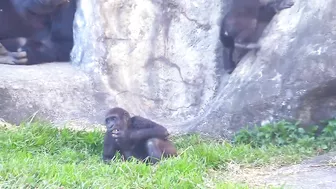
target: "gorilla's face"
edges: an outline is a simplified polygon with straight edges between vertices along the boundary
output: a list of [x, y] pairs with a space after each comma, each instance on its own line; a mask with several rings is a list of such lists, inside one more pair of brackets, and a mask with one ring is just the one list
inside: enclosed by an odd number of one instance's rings
[[116, 132], [128, 130], [128, 122], [130, 118], [130, 116], [128, 112], [120, 108], [114, 108], [110, 110], [106, 117], [105, 122], [106, 128], [108, 132], [112, 132], [112, 134]]

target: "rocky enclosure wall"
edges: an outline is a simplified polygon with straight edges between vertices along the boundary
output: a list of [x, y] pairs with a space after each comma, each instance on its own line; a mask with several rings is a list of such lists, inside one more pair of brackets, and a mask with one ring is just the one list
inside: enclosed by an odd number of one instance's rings
[[[159, 121], [169, 123], [179, 123], [203, 114], [215, 96], [217, 87], [219, 86], [221, 73], [217, 68], [217, 50], [219, 45], [218, 36], [219, 28], [216, 24], [221, 12], [222, 5], [220, 0], [210, 1], [180, 1], [170, 0], [166, 1], [136, 0], [112, 0], [110, 1], [93, 1], [90, 6], [88, 2], [80, 1], [79, 5], [82, 9], [75, 19], [79, 26], [76, 36], [78, 44], [73, 51], [74, 63], [82, 65], [87, 69], [101, 67], [104, 83], [114, 98], [115, 105], [121, 106], [136, 114], [141, 114], [154, 118]], [[93, 52], [83, 56], [93, 46], [99, 48]], [[88, 43], [83, 47], [82, 39], [88, 39], [94, 37]], [[95, 11], [87, 11], [86, 7], [94, 7]], [[94, 34], [86, 28], [94, 28]], [[94, 16], [92, 12], [98, 12]]]
[[[331, 7], [336, 6], [335, 1], [329, 0], [321, 2], [316, 0], [307, 1], [297, 0], [292, 8], [283, 11], [276, 15], [261, 39], [262, 49], [256, 53], [251, 52], [243, 59], [234, 73], [230, 77], [223, 72], [221, 51], [222, 47], [218, 40], [219, 32], [218, 21], [227, 10], [227, 5], [223, 5], [220, 0], [209, 1], [201, 0], [190, 1], [160, 0], [99, 0], [88, 2], [80, 1], [81, 13], [77, 14], [76, 23], [84, 23], [77, 31], [77, 43], [73, 52], [74, 62], [86, 66], [99, 64], [104, 75], [102, 79], [110, 91], [110, 95], [114, 97], [114, 105], [122, 106], [134, 114], [143, 115], [180, 130], [209, 132], [225, 136], [241, 127], [256, 123], [264, 123], [281, 119], [299, 119], [305, 123], [309, 123], [334, 116], [335, 97], [332, 91], [335, 83], [335, 63], [332, 58], [335, 57], [335, 35], [334, 12]], [[92, 52], [93, 56], [77, 56], [90, 49], [92, 45], [105, 52]], [[92, 37], [96, 38], [86, 48], [82, 46], [82, 39]], [[93, 16], [93, 11], [87, 11], [87, 7], [94, 7], [97, 13]], [[85, 28], [92, 28], [95, 33]]]
[[[185, 1], [165, 0], [79, 0], [75, 21], [75, 44], [72, 54], [73, 64], [82, 68], [93, 79], [86, 89], [85, 84], [73, 82], [73, 85], [77, 85], [86, 98], [79, 98], [59, 88], [63, 101], [59, 105], [57, 116], [50, 120], [61, 120], [84, 119], [94, 123], [102, 123], [102, 113], [109, 107], [120, 106], [137, 115], [145, 116], [165, 125], [173, 132], [197, 132], [208, 133], [214, 136], [228, 137], [236, 130], [247, 125], [259, 124], [282, 119], [297, 119], [305, 123], [316, 123], [320, 120], [334, 117], [336, 113], [336, 73], [335, 69], [336, 47], [336, 34], [335, 11], [336, 1], [330, 0], [321, 1], [315, 0], [295, 0], [294, 6], [279, 13], [265, 30], [260, 42], [262, 47], [257, 53], [249, 52], [243, 59], [232, 75], [224, 74], [222, 48], [219, 39], [219, 20], [222, 14], [226, 13], [228, 7], [219, 0], [208, 1], [204, 0]], [[44, 106], [35, 99], [16, 99], [16, 103], [38, 104], [45, 114], [41, 117], [48, 117], [49, 107]], [[69, 114], [62, 103], [69, 102], [66, 107], [71, 107], [77, 114]], [[0, 103], [0, 110], [6, 110], [8, 114], [15, 111]], [[87, 108], [78, 107], [78, 105], [93, 105]], [[0, 90], [5, 85], [0, 83]], [[70, 81], [59, 81], [65, 83]]]

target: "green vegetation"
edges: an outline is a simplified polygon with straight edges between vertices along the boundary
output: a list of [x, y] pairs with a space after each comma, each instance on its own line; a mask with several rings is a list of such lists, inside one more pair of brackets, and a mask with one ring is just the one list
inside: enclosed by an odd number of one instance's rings
[[308, 149], [323, 150], [327, 151], [336, 146], [336, 120], [330, 120], [326, 122], [326, 125], [323, 129], [319, 135], [318, 132], [318, 126], [312, 126], [307, 129], [304, 129], [298, 126], [298, 123], [294, 124], [285, 121], [277, 122], [279, 123], [268, 124], [260, 127], [256, 127], [252, 130], [244, 129], [237, 133], [234, 138], [234, 144], [249, 144], [254, 147], [262, 147], [267, 146], [271, 144], [277, 146], [293, 145], [302, 148]]
[[109, 166], [101, 162], [103, 133], [96, 131], [92, 132], [74, 131], [67, 129], [58, 130], [45, 123], [22, 124], [21, 126], [10, 128], [0, 127], [0, 188], [118, 188], [239, 188], [250, 188], [245, 184], [236, 184], [213, 178], [209, 171], [213, 170], [225, 174], [228, 164], [237, 164], [242, 167], [266, 166], [270, 164], [277, 165], [289, 164], [298, 162], [303, 158], [316, 154], [317, 147], [328, 147], [322, 149], [330, 149], [335, 143], [336, 134], [335, 129], [336, 122], [331, 120], [320, 137], [315, 137], [309, 132], [304, 131], [286, 122], [265, 126], [255, 130], [249, 131], [244, 130], [237, 134], [233, 144], [225, 141], [215, 141], [194, 135], [179, 137], [172, 137], [180, 153], [178, 157], [164, 160], [154, 166], [147, 166], [134, 160], [129, 162], [122, 162], [119, 158]]

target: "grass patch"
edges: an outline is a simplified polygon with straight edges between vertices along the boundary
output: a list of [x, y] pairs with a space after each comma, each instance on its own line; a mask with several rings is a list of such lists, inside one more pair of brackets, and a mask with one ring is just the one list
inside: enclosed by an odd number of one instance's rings
[[250, 130], [246, 129], [242, 130], [235, 134], [234, 141], [235, 144], [249, 144], [254, 147], [262, 147], [271, 145], [282, 146], [293, 145], [299, 148], [307, 149], [312, 148], [319, 151], [328, 151], [332, 149], [336, 146], [336, 120], [329, 120], [325, 121], [326, 125], [320, 133], [318, 133], [318, 126], [312, 126], [305, 128], [299, 127], [298, 123], [293, 124], [289, 122], [283, 121], [276, 123], [271, 123], [257, 128], [257, 126]]
[[284, 145], [280, 146], [274, 144], [259, 146], [244, 143], [234, 144], [224, 141], [215, 141], [203, 138], [197, 135], [178, 137], [172, 137], [179, 151], [180, 155], [174, 158], [164, 160], [154, 166], [148, 166], [137, 161], [123, 162], [119, 158], [109, 166], [101, 162], [103, 133], [96, 131], [87, 132], [83, 131], [73, 131], [69, 129], [59, 130], [46, 123], [33, 123], [29, 125], [23, 124], [14, 128], [0, 127], [0, 188], [7, 188], [114, 188], [213, 188], [248, 188], [248, 185], [231, 183], [221, 180], [209, 179], [209, 170], [226, 171], [228, 165], [233, 163], [245, 167], [265, 166], [270, 164], [277, 165], [288, 164], [298, 162], [303, 158], [316, 154], [314, 146], [305, 145], [298, 148], [298, 145]]

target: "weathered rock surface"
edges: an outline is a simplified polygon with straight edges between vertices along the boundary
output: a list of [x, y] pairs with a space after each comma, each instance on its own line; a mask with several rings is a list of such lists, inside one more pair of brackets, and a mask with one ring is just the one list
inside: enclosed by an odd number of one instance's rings
[[332, 189], [336, 188], [336, 155], [335, 151], [330, 153], [326, 154], [312, 158], [301, 163], [296, 165], [289, 166], [283, 167], [279, 169], [270, 171], [267, 175], [261, 176], [255, 179], [265, 184], [275, 186], [284, 186], [284, 188], [301, 189]]
[[[186, 132], [196, 131], [224, 137], [230, 136], [232, 132], [244, 126], [283, 119], [298, 119], [305, 123], [316, 123], [320, 120], [334, 117], [336, 113], [336, 72], [334, 59], [336, 58], [336, 42], [335, 11], [336, 1], [296, 0], [293, 7], [285, 10], [276, 15], [261, 39], [262, 49], [256, 53], [250, 52], [244, 58], [231, 76], [224, 74], [222, 48], [218, 39], [219, 31], [218, 21], [227, 8], [220, 0], [209, 1], [201, 0], [190, 1], [160, 0], [115, 0], [93, 1], [79, 0], [75, 21], [75, 44], [72, 54], [73, 64], [78, 65], [93, 76], [93, 81], [82, 73], [64, 65], [43, 65], [27, 67], [0, 67], [0, 76], [1, 116], [11, 120], [18, 121], [26, 115], [39, 109], [43, 112], [43, 117], [53, 120], [68, 120], [81, 119], [91, 122], [100, 120], [102, 110], [108, 106], [122, 106], [134, 114], [145, 116], [166, 125], [172, 131]], [[105, 91], [108, 95], [95, 95], [95, 91]]]
[[209, 110], [204, 119], [194, 129], [198, 131], [211, 131], [215, 133], [228, 133], [224, 130], [234, 131], [243, 126], [284, 119], [296, 119], [305, 124], [317, 123], [321, 120], [335, 117], [336, 85], [335, 42], [336, 38], [335, 18], [336, 14], [332, 7], [336, 6], [336, 1], [331, 0], [323, 1], [309, 1], [297, 0], [292, 8], [285, 10], [275, 17], [261, 41], [262, 49], [256, 53], [250, 52], [242, 61], [230, 78], [227, 85], [221, 87]]
[[[81, 56], [87, 50], [91, 52], [91, 46], [83, 49], [82, 40], [77, 40], [73, 53], [74, 62], [85, 67], [100, 65], [106, 85], [111, 89], [110, 94], [115, 97], [116, 104], [124, 107], [136, 114], [144, 115], [179, 130], [208, 132], [214, 135], [229, 136], [231, 132], [247, 125], [285, 119], [298, 119], [305, 123], [315, 123], [322, 119], [330, 118], [336, 115], [336, 93], [335, 48], [336, 33], [334, 19], [336, 15], [332, 8], [336, 5], [334, 0], [318, 1], [296, 0], [294, 6], [277, 14], [261, 38], [262, 49], [256, 53], [251, 52], [243, 59], [233, 74], [229, 77], [223, 73], [220, 61], [222, 60], [218, 37], [219, 27], [216, 23], [220, 17], [222, 8], [221, 1], [206, 1], [202, 0], [190, 1], [151, 1], [147, 0], [137, 1], [116, 0], [112, 1], [96, 2], [81, 1], [80, 6], [82, 10], [77, 16], [78, 29], [77, 39], [87, 39], [92, 34], [95, 40], [89, 42], [97, 49], [106, 49], [99, 52], [92, 52], [93, 56]], [[86, 31], [90, 25], [94, 32]], [[93, 14], [92, 6], [99, 13]], [[88, 12], [86, 7], [91, 7]]]
[[[216, 65], [219, 27], [216, 25], [221, 12], [222, 5], [220, 0], [210, 1], [199, 0], [195, 1], [180, 1], [170, 0], [166, 1], [160, 0], [155, 1], [145, 0], [109, 0], [105, 1], [95, 2], [80, 1], [79, 6], [82, 10], [77, 13], [76, 20], [78, 27], [76, 38], [76, 43], [73, 53], [74, 64], [79, 64], [86, 68], [95, 68], [100, 67], [105, 75], [104, 81], [118, 105], [124, 107], [134, 113], [147, 116], [168, 124], [177, 123], [202, 115], [215, 95], [217, 85], [221, 82]], [[94, 39], [83, 43], [83, 39]], [[88, 31], [88, 27], [95, 29]]]
[[229, 165], [228, 169], [229, 171], [225, 173], [221, 172], [214, 172], [212, 173], [216, 180], [224, 180], [230, 182], [244, 183], [248, 184], [252, 188], [273, 188], [270, 186], [280, 187], [286, 189], [332, 189], [336, 188], [336, 152], [329, 152], [329, 153], [321, 155], [305, 160], [304, 161], [294, 165], [289, 165], [281, 167], [274, 167], [244, 168], [234, 165]]
[[86, 74], [66, 63], [53, 63], [33, 66], [19, 66], [1, 65], [0, 84], [0, 118], [4, 119], [17, 124], [34, 116], [38, 118], [52, 121], [57, 124], [72, 123], [85, 127], [85, 124], [100, 123], [103, 121], [104, 110], [106, 112], [105, 102], [100, 99], [106, 99], [103, 93], [98, 91], [91, 79]]
[[284, 186], [284, 188], [301, 189], [332, 189], [336, 188], [336, 153], [329, 153], [324, 155], [313, 158], [309, 160], [305, 161], [300, 164], [291, 166], [287, 166], [274, 171], [274, 169], [270, 175], [264, 177], [263, 179], [267, 184], [275, 186]]

